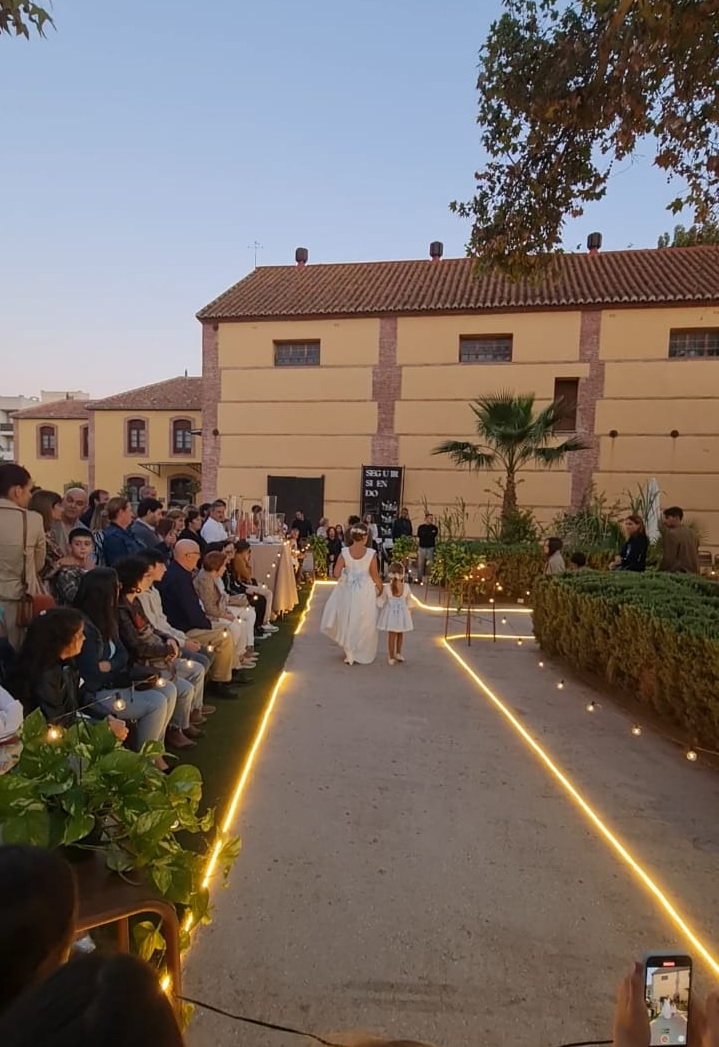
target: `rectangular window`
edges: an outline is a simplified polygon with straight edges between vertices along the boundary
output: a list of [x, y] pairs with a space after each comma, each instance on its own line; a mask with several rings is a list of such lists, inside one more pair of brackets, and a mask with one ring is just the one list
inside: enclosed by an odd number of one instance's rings
[[81, 426], [81, 448], [80, 457], [83, 459], [89, 459], [89, 426]]
[[554, 426], [554, 432], [571, 432], [576, 431], [578, 390], [579, 380], [575, 378], [555, 379], [554, 388], [554, 402], [562, 400], [562, 416]]
[[57, 435], [55, 426], [41, 426], [39, 432], [39, 445], [40, 457], [56, 457], [57, 451]]
[[489, 335], [487, 336], [460, 336], [459, 347], [459, 363], [485, 363], [512, 362], [512, 335]]
[[295, 367], [320, 366], [320, 341], [300, 342], [280, 342], [274, 341], [274, 366]]
[[685, 359], [696, 358], [719, 358], [719, 328], [671, 329], [669, 339], [669, 358]]

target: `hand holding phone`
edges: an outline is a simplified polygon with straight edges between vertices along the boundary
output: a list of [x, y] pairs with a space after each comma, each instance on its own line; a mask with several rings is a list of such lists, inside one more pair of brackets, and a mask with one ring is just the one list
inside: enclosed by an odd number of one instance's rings
[[675, 953], [665, 953], [659, 951], [646, 955], [644, 969], [645, 1001], [648, 1009], [651, 1035], [650, 1047], [685, 1047], [688, 1042], [688, 1032], [693, 970], [691, 956]]

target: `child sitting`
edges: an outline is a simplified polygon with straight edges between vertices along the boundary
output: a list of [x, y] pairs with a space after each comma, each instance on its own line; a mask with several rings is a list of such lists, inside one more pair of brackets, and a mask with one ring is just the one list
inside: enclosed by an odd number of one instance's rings
[[405, 579], [404, 569], [401, 563], [395, 562], [390, 565], [388, 576], [390, 581], [384, 585], [382, 594], [377, 601], [380, 610], [377, 626], [379, 630], [388, 632], [388, 664], [394, 665], [405, 661], [402, 651], [404, 633], [414, 630], [410, 609], [411, 590]]

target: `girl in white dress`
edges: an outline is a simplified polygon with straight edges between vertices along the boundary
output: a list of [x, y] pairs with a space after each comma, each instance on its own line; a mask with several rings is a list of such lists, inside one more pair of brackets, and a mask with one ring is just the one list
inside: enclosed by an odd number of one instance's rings
[[353, 526], [349, 533], [349, 545], [338, 555], [334, 570], [334, 576], [338, 581], [325, 606], [321, 623], [321, 631], [336, 643], [344, 648], [346, 664], [371, 664], [375, 658], [378, 644], [376, 598], [382, 593], [383, 587], [378, 571], [375, 551], [367, 548], [368, 528], [359, 522]]
[[410, 587], [405, 581], [404, 569], [401, 563], [395, 562], [390, 565], [388, 574], [390, 581], [383, 586], [382, 594], [376, 602], [380, 610], [378, 618], [378, 629], [387, 632], [388, 640], [388, 661], [391, 666], [405, 661], [402, 651], [404, 633], [414, 630], [410, 609], [411, 593]]

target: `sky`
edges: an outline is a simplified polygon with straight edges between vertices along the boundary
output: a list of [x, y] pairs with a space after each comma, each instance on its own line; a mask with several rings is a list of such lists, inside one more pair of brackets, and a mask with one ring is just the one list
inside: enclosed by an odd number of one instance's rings
[[[54, 0], [55, 29], [44, 39], [0, 38], [0, 96], [4, 100], [0, 148], [3, 189], [0, 226], [0, 395], [36, 395], [43, 389], [82, 389], [97, 397], [184, 373], [201, 374], [200, 331], [195, 312], [254, 268], [253, 242], [258, 241], [258, 265], [292, 264], [296, 246], [307, 246], [311, 263], [427, 257], [430, 240], [444, 241], [446, 257], [463, 255], [470, 226], [449, 211], [450, 200], [472, 198], [474, 172], [481, 164], [475, 83], [479, 50], [501, 0], [304, 0], [265, 0], [254, 5], [235, 0]], [[623, 165], [611, 179], [609, 196], [567, 227], [564, 246], [572, 250], [596, 229], [603, 233], [605, 250], [656, 245], [657, 235], [675, 224], [664, 208], [674, 194], [647, 157]]]

